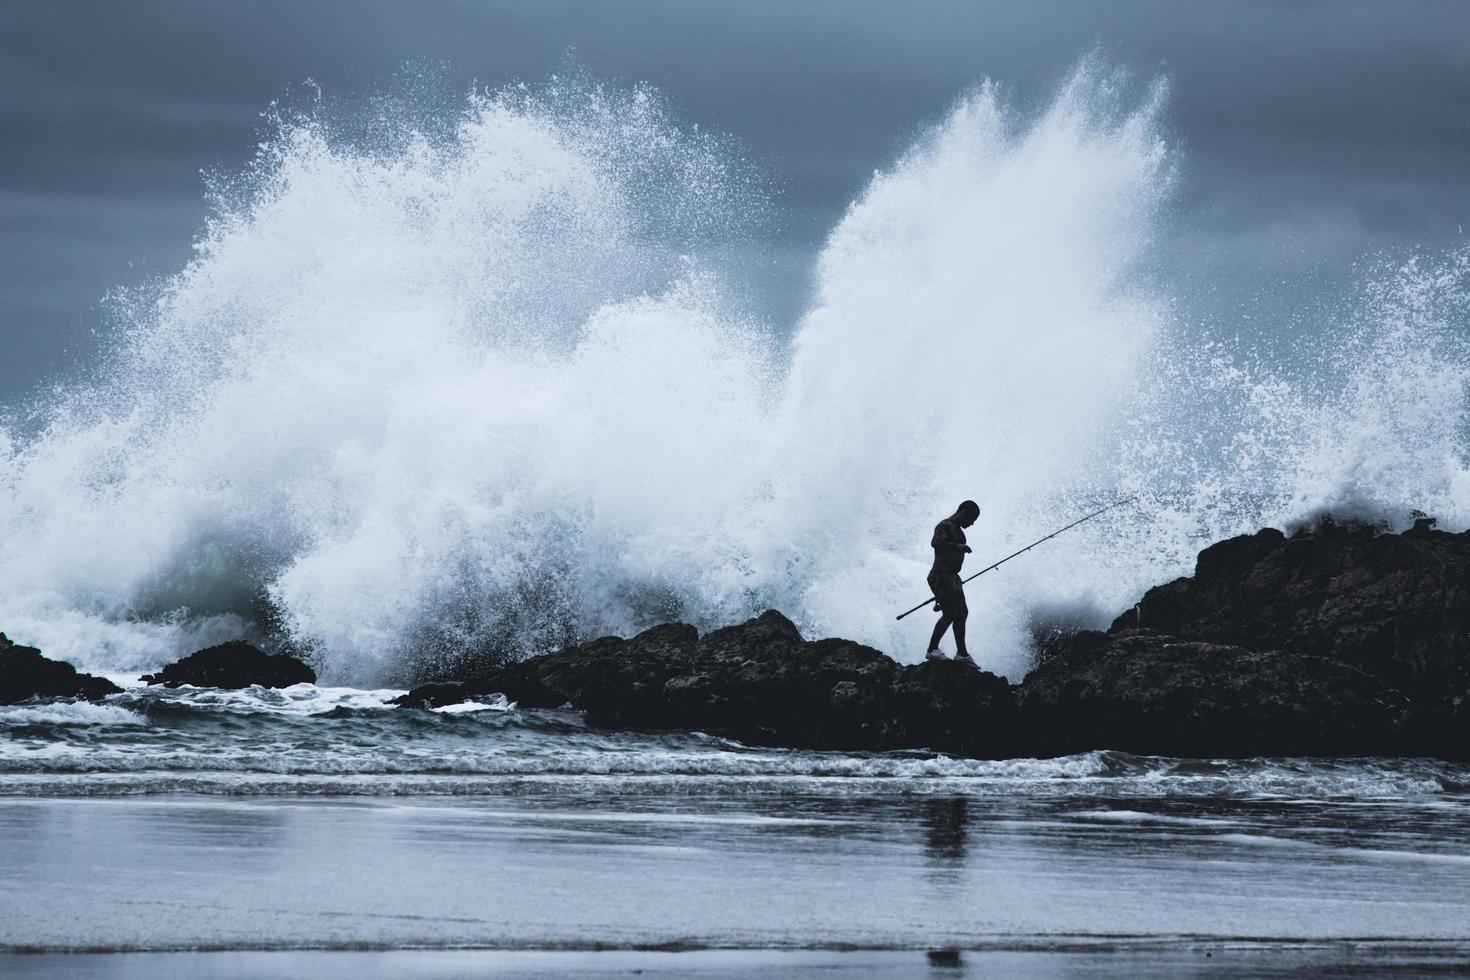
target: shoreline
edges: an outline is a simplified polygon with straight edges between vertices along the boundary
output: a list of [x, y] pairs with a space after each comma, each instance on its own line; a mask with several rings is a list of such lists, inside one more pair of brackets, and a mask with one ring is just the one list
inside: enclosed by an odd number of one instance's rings
[[630, 799], [610, 793], [528, 798], [362, 801], [174, 798], [76, 799], [0, 801], [0, 846], [12, 895], [27, 897], [0, 919], [0, 946], [8, 956], [119, 957], [216, 951], [222, 964], [249, 951], [331, 955], [402, 950], [457, 950], [469, 954], [570, 953], [685, 956], [681, 962], [760, 951], [804, 951], [848, 958], [959, 949], [991, 954], [1175, 957], [1245, 946], [1275, 956], [1470, 956], [1470, 894], [1463, 889], [1470, 816], [1461, 797], [1409, 797], [1398, 800], [1009, 798], [718, 797]]
[[916, 944], [815, 943], [803, 945], [760, 944], [732, 945], [677, 942], [614, 944], [600, 942], [504, 945], [486, 942], [438, 945], [349, 943], [230, 945], [192, 944], [164, 947], [60, 947], [0, 945], [0, 958], [60, 956], [158, 956], [256, 954], [371, 954], [422, 952], [516, 956], [677, 956], [691, 959], [722, 954], [817, 955], [832, 956], [962, 954], [1134, 954], [1225, 951], [1384, 954], [1463, 955], [1470, 959], [1470, 934], [1460, 938], [1409, 938], [1374, 936], [1287, 937], [1264, 935], [1044, 934], [979, 938], [964, 943], [938, 947]]
[[684, 951], [634, 950], [589, 951], [452, 949], [410, 949], [375, 951], [192, 951], [129, 953], [17, 954], [0, 952], [0, 977], [15, 971], [33, 978], [123, 978], [246, 975], [263, 979], [309, 975], [327, 980], [390, 980], [409, 975], [430, 980], [446, 980], [487, 975], [612, 977], [648, 974], [705, 977], [817, 977], [834, 975], [887, 977], [984, 976], [1043, 977], [1085, 975], [1111, 977], [1165, 976], [1234, 977], [1245, 971], [1276, 977], [1309, 977], [1329, 969], [1334, 976], [1420, 975], [1470, 970], [1470, 943], [1446, 944], [1337, 942], [1324, 944], [1225, 942], [1181, 942], [1162, 945], [1048, 948], [982, 948], [922, 950], [784, 950], [757, 948]]

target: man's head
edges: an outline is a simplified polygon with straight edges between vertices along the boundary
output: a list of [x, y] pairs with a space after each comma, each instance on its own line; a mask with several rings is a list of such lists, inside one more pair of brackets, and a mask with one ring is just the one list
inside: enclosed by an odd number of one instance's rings
[[959, 506], [956, 512], [956, 516], [962, 527], [969, 527], [977, 520], [980, 513], [980, 506], [972, 500], [965, 500]]

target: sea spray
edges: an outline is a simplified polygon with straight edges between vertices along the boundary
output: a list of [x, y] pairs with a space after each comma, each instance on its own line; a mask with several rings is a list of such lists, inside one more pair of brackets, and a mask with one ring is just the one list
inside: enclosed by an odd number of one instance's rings
[[[965, 98], [890, 171], [878, 175], [835, 230], [819, 262], [819, 301], [797, 332], [777, 457], [790, 462], [776, 505], [799, 554], [821, 556], [801, 586], [799, 606], [816, 632], [854, 636], [908, 657], [923, 652], [931, 625], [920, 616], [895, 625], [893, 615], [922, 597], [931, 528], [965, 496], [979, 500], [984, 514], [971, 535], [977, 559], [1001, 556], [1105, 502], [1118, 478], [1109, 459], [1138, 369], [1164, 319], [1162, 304], [1135, 281], [1136, 267], [1169, 188], [1173, 165], [1157, 130], [1164, 88], [1149, 86], [1136, 105], [1124, 103], [1121, 80], [1089, 61], [1039, 118], [1023, 124], [990, 84]], [[1086, 597], [1107, 581], [1104, 567], [1077, 575], [1078, 551], [1103, 555], [1097, 534], [970, 588], [975, 646], [988, 666], [1019, 677], [1027, 663], [1025, 607], [1059, 588]], [[1122, 597], [1106, 593], [1093, 599], [1103, 608]]]
[[[739, 493], [772, 366], [764, 338], [722, 312], [711, 280], [677, 252], [720, 226], [737, 233], [738, 170], [703, 142], [667, 126], [649, 92], [544, 91], [472, 97], [452, 138], [441, 145], [407, 137], [396, 150], [338, 144], [317, 120], [292, 120], [262, 153], [250, 189], [209, 223], [195, 259], [147, 309], [136, 306], [100, 386], [59, 402], [47, 432], [7, 459], [3, 572], [6, 622], [61, 656], [136, 669], [238, 624], [268, 597], [296, 642], [358, 682], [401, 660], [496, 645], [513, 652], [562, 642], [586, 629], [624, 630], [635, 626], [621, 597], [682, 588], [690, 576], [642, 555], [646, 540], [684, 566], [725, 493]], [[133, 641], [141, 625], [171, 616], [182, 624], [178, 644], [145, 652]], [[111, 639], [58, 628], [75, 608], [118, 627]], [[658, 608], [678, 614], [677, 597]]]
[[1373, 270], [1327, 344], [1281, 365], [1172, 328], [1165, 284], [1144, 275], [1180, 162], [1161, 137], [1164, 86], [1140, 86], [1089, 59], [1036, 116], [1018, 114], [992, 84], [972, 92], [857, 197], [818, 258], [815, 301], [785, 347], [779, 330], [745, 319], [705, 255], [737, 241], [770, 205], [730, 145], [678, 127], [657, 95], [571, 81], [468, 98], [450, 126], [378, 128], [392, 138], [343, 137], [322, 114], [287, 119], [247, 173], [216, 186], [216, 210], [189, 265], [154, 294], [120, 304], [116, 349], [92, 385], [55, 396], [38, 435], [0, 432], [0, 624], [11, 634], [92, 669], [132, 671], [266, 624], [316, 659], [326, 681], [400, 681], [470, 652], [512, 656], [672, 618], [714, 627], [777, 606], [813, 635], [844, 634], [911, 661], [928, 638], [925, 617], [892, 618], [922, 596], [929, 527], [966, 496], [982, 503], [973, 561], [1002, 555], [1117, 495], [1142, 494], [1139, 506], [1103, 517], [971, 586], [971, 645], [986, 666], [1020, 678], [1043, 620], [1100, 626], [1150, 585], [1190, 571], [1197, 548], [1217, 538], [1334, 509], [1402, 524], [1417, 505], [1457, 528], [1470, 524], [1464, 445], [1466, 256]]
[[1294, 517], [1325, 513], [1405, 524], [1407, 505], [1436, 516], [1447, 530], [1470, 526], [1470, 353], [1470, 247], [1444, 255], [1411, 257], [1394, 265], [1378, 262], [1326, 347], [1323, 375], [1335, 380], [1335, 391], [1313, 402], [1291, 458], [1294, 468], [1288, 476]]

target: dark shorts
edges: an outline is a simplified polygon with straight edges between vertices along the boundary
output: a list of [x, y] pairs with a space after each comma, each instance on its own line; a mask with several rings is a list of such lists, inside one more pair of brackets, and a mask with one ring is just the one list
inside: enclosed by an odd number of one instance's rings
[[957, 573], [931, 571], [926, 579], [938, 603], [943, 614], [953, 618], [967, 614], [968, 610], [960, 577]]

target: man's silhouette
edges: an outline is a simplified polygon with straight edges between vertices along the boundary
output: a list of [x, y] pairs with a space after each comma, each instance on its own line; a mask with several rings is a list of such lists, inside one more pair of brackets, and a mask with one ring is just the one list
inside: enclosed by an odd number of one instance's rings
[[973, 525], [981, 511], [975, 501], [967, 500], [960, 504], [955, 513], [936, 526], [931, 542], [935, 553], [933, 566], [927, 578], [941, 616], [934, 629], [926, 655], [926, 659], [945, 659], [938, 647], [944, 633], [952, 627], [957, 651], [955, 660], [975, 666], [975, 661], [968, 655], [965, 638], [965, 628], [968, 611], [960, 575], [965, 555], [970, 552], [963, 529]]

